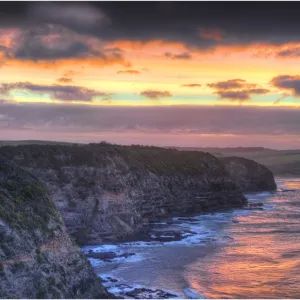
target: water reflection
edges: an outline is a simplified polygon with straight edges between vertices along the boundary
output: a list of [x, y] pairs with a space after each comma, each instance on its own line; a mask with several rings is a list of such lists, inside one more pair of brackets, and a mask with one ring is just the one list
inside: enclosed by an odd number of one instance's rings
[[286, 184], [287, 188], [292, 189], [300, 189], [300, 181], [290, 181], [286, 182]]
[[[232, 242], [222, 247], [216, 252], [211, 255], [192, 263], [186, 268], [185, 277], [191, 287], [209, 298], [300, 298], [300, 204], [300, 190], [273, 194], [267, 201], [275, 204], [272, 210], [266, 210], [245, 216], [237, 217], [238, 223], [230, 225], [227, 233], [233, 238]], [[300, 189], [300, 180], [289, 180], [283, 182], [284, 187], [291, 189]], [[298, 202], [298, 206], [292, 205]]]

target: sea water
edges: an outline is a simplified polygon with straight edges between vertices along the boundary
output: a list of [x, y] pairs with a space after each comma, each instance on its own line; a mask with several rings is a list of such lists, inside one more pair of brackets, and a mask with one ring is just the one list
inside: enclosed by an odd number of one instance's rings
[[[199, 215], [190, 218], [182, 217], [173, 218], [172, 222], [161, 222], [154, 224], [149, 234], [151, 241], [139, 241], [110, 245], [99, 245], [84, 247], [83, 252], [90, 250], [101, 252], [113, 251], [117, 254], [116, 258], [105, 262], [98, 259], [89, 258], [97, 274], [103, 278], [110, 278], [114, 281], [106, 280], [106, 285], [111, 293], [127, 298], [126, 292], [134, 289], [143, 287], [152, 290], [160, 289], [171, 293], [174, 297], [187, 298], [300, 298], [300, 178], [276, 178], [278, 188], [276, 192], [255, 193], [246, 195], [250, 203], [260, 202], [264, 203], [263, 210], [252, 210], [238, 209], [217, 213]], [[172, 239], [173, 232], [180, 232], [180, 239]], [[117, 256], [123, 253], [135, 253], [127, 258]], [[157, 297], [149, 292], [149, 297]], [[147, 298], [147, 294], [143, 294], [143, 298]]]

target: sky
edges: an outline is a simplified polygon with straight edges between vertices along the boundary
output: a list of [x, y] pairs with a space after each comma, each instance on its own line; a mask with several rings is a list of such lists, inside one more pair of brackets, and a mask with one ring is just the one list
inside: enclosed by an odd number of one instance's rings
[[300, 20], [298, 13], [300, 6], [298, 2], [176, 2], [5, 2], [0, 2], [0, 140], [22, 140], [31, 139], [79, 142], [96, 142], [105, 141], [123, 144], [143, 144], [165, 146], [218, 147], [259, 146], [278, 149], [300, 148]]

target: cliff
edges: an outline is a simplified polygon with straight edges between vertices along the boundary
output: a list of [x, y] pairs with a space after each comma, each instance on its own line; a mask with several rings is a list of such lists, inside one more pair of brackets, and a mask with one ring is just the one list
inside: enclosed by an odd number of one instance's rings
[[263, 165], [251, 160], [241, 157], [223, 157], [225, 158], [218, 158], [224, 163], [225, 167], [231, 178], [236, 184], [237, 186], [245, 192], [268, 191], [276, 190], [277, 187], [272, 172], [268, 168]]
[[243, 157], [248, 159], [253, 160], [265, 166], [272, 171], [273, 174], [275, 175], [288, 177], [295, 176], [299, 177], [300, 173], [300, 150], [295, 149], [291, 150], [279, 150], [271, 149], [260, 147], [247, 147], [225, 148], [199, 148], [186, 147], [182, 148], [176, 148], [182, 150], [204, 151], [212, 154], [217, 157]]
[[30, 174], [6, 159], [0, 157], [0, 298], [107, 298], [108, 295], [102, 286], [100, 280], [94, 273], [90, 264], [81, 253], [78, 247], [73, 244], [68, 235], [62, 219], [44, 186]]
[[183, 151], [153, 147], [131, 146], [120, 146], [101, 143], [85, 145], [29, 145], [12, 147], [8, 146], [0, 148], [0, 154], [22, 166], [37, 177], [45, 184], [62, 215], [69, 232], [81, 243], [98, 243], [119, 240], [127, 237], [137, 232], [154, 219], [172, 215], [181, 215], [185, 213], [196, 213], [224, 208], [239, 207], [245, 204], [247, 200], [229, 177], [222, 163], [211, 154], [201, 152]]

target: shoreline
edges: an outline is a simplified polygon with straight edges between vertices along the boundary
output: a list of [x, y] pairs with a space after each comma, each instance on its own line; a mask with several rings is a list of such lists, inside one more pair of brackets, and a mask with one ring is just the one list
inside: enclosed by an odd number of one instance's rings
[[[147, 252], [163, 253], [176, 248], [176, 253], [191, 251], [192, 254], [197, 248], [197, 258], [200, 259], [215, 252], [221, 247], [230, 243], [230, 238], [219, 237], [215, 237], [216, 241], [211, 243], [210, 237], [202, 236], [200, 232], [173, 241], [171, 236], [169, 241], [154, 241], [149, 237], [154, 229], [160, 231], [160, 225], [163, 233], [165, 225], [171, 233], [173, 226], [180, 226], [188, 224], [192, 227], [195, 221], [195, 226], [201, 229], [200, 220], [207, 218], [216, 221], [221, 220], [225, 227], [234, 222], [234, 216], [245, 215], [251, 214], [251, 210], [248, 210], [244, 207], [210, 211], [200, 214], [185, 214], [171, 218], [160, 218], [145, 230], [141, 236], [135, 235], [135, 237], [122, 242], [97, 245], [85, 245], [84, 249], [91, 247], [99, 250], [103, 252], [114, 252], [123, 255], [123, 250], [142, 249], [137, 251], [136, 256], [131, 256], [127, 258], [119, 256], [118, 255], [109, 262], [104, 262], [99, 265], [93, 265], [94, 270], [98, 277], [104, 278], [104, 285], [109, 288], [107, 290], [117, 296], [129, 298], [133, 291], [148, 294], [143, 297], [147, 297], [151, 294], [155, 299], [155, 293], [160, 292], [163, 298], [173, 298], [167, 293], [174, 294], [179, 292], [174, 291], [170, 288], [154, 285], [136, 283], [136, 281], [132, 281], [113, 275], [118, 273], [119, 268], [134, 268], [135, 263], [143, 263], [147, 258]], [[187, 286], [183, 289], [184, 293], [178, 294], [177, 298], [206, 298]], [[261, 191], [259, 192], [247, 193], [246, 196], [251, 198], [256, 195], [266, 196], [277, 192]], [[146, 253], [146, 257], [139, 257], [140, 253]], [[228, 220], [222, 221], [223, 216], [227, 216]], [[197, 237], [200, 242], [202, 237], [204, 242], [197, 243]], [[163, 254], [168, 258], [168, 254]], [[150, 255], [151, 259], [156, 259], [154, 258]], [[143, 241], [140, 237], [144, 237]], [[194, 257], [195, 253], [190, 257]], [[209, 240], [205, 241], [206, 237]], [[186, 258], [184, 261], [186, 265]], [[250, 199], [250, 202], [254, 200]]]

